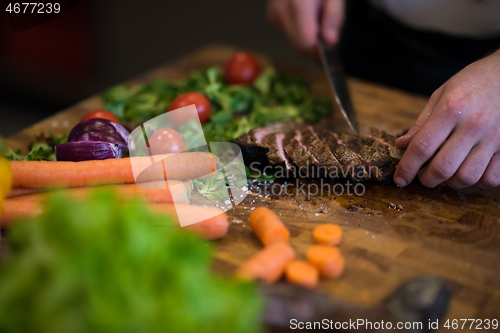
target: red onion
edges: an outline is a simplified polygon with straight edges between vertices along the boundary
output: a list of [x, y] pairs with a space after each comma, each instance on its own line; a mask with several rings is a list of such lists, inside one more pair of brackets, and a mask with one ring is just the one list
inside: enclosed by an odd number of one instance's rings
[[107, 142], [117, 144], [122, 149], [128, 149], [128, 142], [129, 132], [121, 125], [105, 119], [95, 118], [82, 121], [73, 128], [68, 137], [68, 142], [87, 141]]
[[108, 142], [92, 141], [78, 141], [76, 142], [70, 142], [55, 146], [56, 157], [57, 161], [75, 161], [73, 162], [92, 160], [101, 160], [115, 158], [122, 158], [122, 149], [116, 144]]

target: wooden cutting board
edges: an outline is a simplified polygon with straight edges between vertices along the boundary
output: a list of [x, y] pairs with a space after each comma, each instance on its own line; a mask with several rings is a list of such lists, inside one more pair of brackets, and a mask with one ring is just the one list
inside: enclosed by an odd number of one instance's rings
[[[338, 301], [361, 306], [377, 306], [399, 286], [410, 278], [430, 274], [438, 275], [445, 279], [452, 295], [447, 318], [456, 319], [467, 318], [500, 319], [500, 188], [486, 191], [470, 190], [459, 192], [446, 188], [428, 189], [415, 182], [402, 190], [390, 185], [382, 186], [366, 183], [366, 192], [361, 196], [338, 195], [326, 193], [308, 198], [301, 194], [276, 198], [249, 194], [244, 202], [228, 213], [231, 225], [228, 235], [214, 244], [217, 250], [215, 268], [230, 275], [238, 265], [262, 247], [249, 228], [248, 217], [253, 207], [265, 205], [278, 213], [290, 229], [292, 236], [291, 244], [296, 248], [299, 258], [303, 258], [306, 248], [313, 243], [311, 231], [315, 226], [324, 223], [340, 224], [345, 234], [340, 248], [346, 259], [345, 275], [339, 280], [321, 281], [319, 288]], [[363, 134], [372, 126], [397, 134], [410, 127], [426, 103], [426, 99], [374, 84], [352, 79], [348, 82]], [[8, 138], [7, 143], [11, 148], [24, 148], [41, 132], [60, 134], [67, 133], [79, 120], [84, 113], [103, 106], [100, 96], [93, 96]], [[157, 77], [176, 79], [184, 78], [189, 71], [223, 63], [235, 49], [222, 46], [210, 46], [129, 82], [141, 82]], [[329, 86], [319, 66], [317, 70], [285, 69], [295, 72], [309, 81], [315, 92], [329, 97]], [[391, 203], [404, 209], [390, 209]]]

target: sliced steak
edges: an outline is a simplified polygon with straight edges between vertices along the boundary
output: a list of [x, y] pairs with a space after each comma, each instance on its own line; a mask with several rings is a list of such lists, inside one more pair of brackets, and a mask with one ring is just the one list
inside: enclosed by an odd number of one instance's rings
[[349, 148], [336, 133], [328, 131], [320, 131], [318, 133], [320, 138], [330, 149], [335, 157], [340, 163], [343, 176], [355, 182], [365, 181], [367, 174], [365, 167], [356, 152]]
[[289, 171], [293, 171], [293, 163], [286, 154], [284, 150], [284, 145], [283, 141], [285, 138], [285, 133], [274, 133], [268, 135], [262, 140], [262, 144], [268, 147], [269, 150], [266, 156], [269, 163], [273, 168], [273, 172], [277, 173], [280, 171], [288, 175]]
[[285, 144], [284, 149], [289, 158], [290, 158], [297, 167], [296, 174], [302, 177], [311, 177], [309, 178], [319, 177], [317, 170], [317, 167], [321, 165], [317, 158], [314, 156], [302, 142], [302, 135], [300, 130], [294, 130], [286, 135], [285, 139]]
[[370, 133], [366, 136], [371, 137], [372, 137], [376, 139], [380, 139], [379, 141], [384, 144], [394, 146], [395, 144], [396, 137], [385, 132], [385, 131], [378, 129], [372, 127], [371, 129], [370, 127]]
[[258, 162], [259, 169], [268, 166], [269, 162], [266, 155], [269, 151], [269, 147], [261, 142], [269, 133], [269, 132], [261, 128], [257, 128], [252, 130], [247, 134], [237, 138], [232, 141], [240, 147], [244, 160], [246, 164], [250, 164], [253, 162]]
[[396, 137], [385, 132], [385, 131], [374, 128], [370, 128], [370, 134], [366, 137], [372, 138], [378, 141], [389, 148], [389, 151], [396, 165], [402, 157], [404, 152], [404, 150], [397, 148], [395, 144]]
[[[326, 177], [333, 178], [337, 177], [347, 178], [355, 182], [363, 181], [370, 179], [382, 183], [391, 182], [396, 167], [404, 151], [395, 147], [395, 137], [383, 131], [372, 129], [370, 134], [364, 138], [345, 134], [339, 135], [328, 130], [318, 130], [311, 126], [293, 123], [284, 123], [282, 124], [275, 124], [252, 130], [247, 134], [232, 141], [240, 146], [246, 164], [251, 167], [273, 173], [278, 177], [288, 177], [293, 176], [313, 178], [321, 178]], [[265, 168], [271, 165], [271, 169]]]
[[394, 173], [396, 165], [391, 155], [390, 149], [388, 145], [383, 144], [379, 141], [373, 138], [361, 138], [344, 134], [341, 137], [348, 147], [355, 151], [364, 165], [367, 172], [367, 177], [380, 183], [388, 183], [392, 181], [392, 177]]
[[317, 175], [321, 177], [332, 178], [337, 178], [342, 177], [341, 164], [338, 160], [333, 154], [329, 147], [320, 139], [318, 135], [312, 127], [308, 126], [302, 131], [301, 136], [301, 142], [316, 159], [320, 165], [314, 170]]

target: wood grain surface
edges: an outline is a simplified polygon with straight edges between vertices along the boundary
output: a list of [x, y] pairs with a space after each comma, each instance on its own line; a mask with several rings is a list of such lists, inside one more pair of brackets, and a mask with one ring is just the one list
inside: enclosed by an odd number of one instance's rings
[[[363, 196], [336, 195], [328, 191], [310, 198], [299, 193], [294, 195], [268, 196], [256, 194], [248, 195], [244, 202], [228, 213], [231, 225], [228, 235], [216, 243], [216, 269], [231, 274], [238, 265], [262, 247], [249, 228], [248, 217], [253, 207], [265, 205], [280, 215], [291, 231], [293, 244], [300, 259], [313, 241], [311, 230], [318, 224], [331, 223], [340, 225], [345, 233], [340, 248], [346, 259], [345, 275], [339, 280], [321, 281], [319, 288], [338, 300], [365, 306], [377, 306], [400, 285], [412, 277], [433, 274], [446, 278], [452, 297], [447, 318], [479, 318], [500, 319], [500, 190], [467, 190], [459, 192], [443, 187], [428, 189], [415, 182], [404, 189], [368, 183]], [[362, 134], [373, 125], [395, 135], [410, 127], [426, 103], [425, 98], [350, 78], [349, 83]], [[94, 96], [14, 135], [7, 140], [8, 146], [25, 149], [34, 136], [42, 132], [58, 134], [67, 133], [87, 111], [102, 107], [100, 96]], [[156, 77], [179, 79], [185, 77], [189, 71], [223, 63], [234, 49], [216, 45], [204, 48], [171, 64], [164, 66], [130, 82], [144, 81]], [[317, 93], [328, 96], [329, 88], [325, 77], [319, 67], [315, 70], [287, 69], [306, 78]], [[391, 204], [399, 206], [399, 210], [390, 208]], [[195, 201], [202, 201], [201, 197], [195, 197]], [[336, 119], [341, 128], [341, 119]], [[304, 182], [305, 186], [314, 182]]]

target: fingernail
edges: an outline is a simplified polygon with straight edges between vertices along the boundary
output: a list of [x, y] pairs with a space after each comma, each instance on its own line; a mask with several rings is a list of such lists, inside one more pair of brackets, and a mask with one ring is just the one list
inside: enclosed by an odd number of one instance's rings
[[401, 188], [406, 186], [407, 184], [406, 180], [404, 180], [404, 179], [400, 177], [396, 177], [395, 180], [396, 185]]

